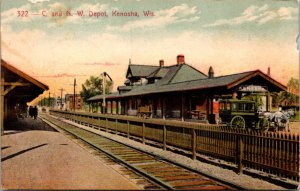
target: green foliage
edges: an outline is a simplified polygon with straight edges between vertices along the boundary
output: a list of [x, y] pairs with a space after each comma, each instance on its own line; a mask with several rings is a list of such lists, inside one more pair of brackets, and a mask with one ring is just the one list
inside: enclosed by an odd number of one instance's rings
[[294, 78], [290, 78], [290, 79], [287, 84], [288, 93], [289, 92], [293, 94], [297, 94], [296, 95], [299, 93], [299, 80]]
[[[102, 86], [102, 79], [99, 77], [94, 76], [90, 76], [89, 79], [86, 80], [84, 84], [82, 84], [82, 89], [80, 92], [81, 97], [82, 97], [84, 102], [85, 102], [90, 98], [97, 95], [102, 95], [103, 91]], [[112, 83], [111, 82], [107, 80], [106, 83], [106, 89], [105, 93], [108, 94], [110, 93], [110, 88], [112, 85]]]
[[[54, 97], [50, 97], [50, 99], [49, 101], [49, 98], [47, 97], [44, 98], [38, 102], [38, 105], [43, 106], [50, 106], [48, 105], [53, 106], [55, 103], [55, 98]], [[49, 102], [50, 101], [50, 105]]]
[[299, 99], [298, 92], [299, 94], [299, 81], [298, 79], [290, 78], [290, 79], [287, 84], [287, 90], [289, 91], [283, 91], [278, 93], [274, 93], [272, 96], [274, 105], [277, 106], [281, 105], [285, 105], [285, 101], [287, 106], [291, 106], [297, 104], [297, 100]]
[[256, 107], [259, 108], [263, 105], [262, 97], [260, 95], [256, 94], [249, 94], [251, 95], [244, 96], [242, 99], [253, 101], [256, 103]]

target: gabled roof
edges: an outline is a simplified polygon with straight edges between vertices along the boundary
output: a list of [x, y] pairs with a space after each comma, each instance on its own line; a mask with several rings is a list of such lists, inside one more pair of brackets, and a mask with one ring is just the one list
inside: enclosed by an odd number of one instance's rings
[[158, 66], [143, 65], [139, 65], [129, 64], [126, 75], [126, 78], [133, 77], [144, 77], [144, 78], [151, 74], [152, 73], [160, 67]]
[[207, 76], [206, 75], [187, 64], [179, 64], [181, 65], [176, 65], [165, 67], [160, 68], [149, 76], [147, 77], [156, 76], [157, 78], [161, 77], [161, 80], [158, 81], [157, 84], [158, 85], [176, 83], [181, 82], [207, 78]]
[[262, 77], [260, 78], [264, 79], [271, 84], [272, 84], [277, 87], [283, 91], [286, 91], [287, 89], [287, 87], [274, 79], [266, 74], [259, 70], [254, 70], [256, 71], [252, 71], [252, 73], [243, 78], [240, 79], [233, 82], [229, 84], [228, 83], [228, 88], [231, 88], [248, 80], [254, 77]]
[[158, 79], [162, 78], [168, 73], [169, 69], [168, 67], [161, 67], [159, 68], [153, 72], [149, 75], [147, 76], [148, 80], [150, 78], [158, 78]]
[[182, 64], [181, 66], [174, 76], [170, 82], [171, 83], [175, 83], [189, 81], [194, 80], [203, 79], [207, 78], [207, 75], [206, 75], [194, 68], [187, 64]]
[[254, 77], [258, 76], [263, 78], [278, 88], [278, 90], [286, 90], [286, 87], [265, 74], [258, 70], [254, 70], [256, 71], [251, 71], [240, 73], [230, 75], [222, 76], [211, 78], [206, 78], [194, 80], [180, 82], [174, 83], [174, 82], [166, 84], [150, 84], [138, 87], [123, 95], [124, 97], [127, 96], [143, 95], [148, 94], [168, 92], [182, 91], [195, 90], [201, 90], [213, 88], [217, 88], [222, 87], [229, 90], [240, 84], [241, 84]]

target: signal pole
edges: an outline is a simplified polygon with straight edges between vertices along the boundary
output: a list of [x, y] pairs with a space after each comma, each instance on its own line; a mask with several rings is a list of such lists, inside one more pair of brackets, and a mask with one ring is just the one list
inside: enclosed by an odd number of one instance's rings
[[75, 113], [75, 94], [76, 82], [76, 78], [74, 78], [74, 89], [73, 102], [73, 110]]

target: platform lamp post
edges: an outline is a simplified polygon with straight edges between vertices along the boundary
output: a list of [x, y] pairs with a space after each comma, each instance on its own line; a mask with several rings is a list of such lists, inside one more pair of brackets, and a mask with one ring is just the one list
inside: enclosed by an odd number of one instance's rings
[[107, 113], [106, 102], [106, 76], [111, 80], [109, 81], [113, 82], [112, 78], [105, 72], [104, 72], [99, 75], [102, 77], [102, 81], [103, 95], [102, 110], [103, 112], [101, 113]]

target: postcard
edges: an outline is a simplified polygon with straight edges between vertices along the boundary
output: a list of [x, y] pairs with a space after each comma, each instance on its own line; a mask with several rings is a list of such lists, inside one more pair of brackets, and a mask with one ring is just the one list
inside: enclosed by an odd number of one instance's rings
[[[1, 181], [2, 189], [91, 189], [102, 190], [113, 189], [120, 190], [145, 189], [279, 189], [296, 188], [299, 180], [299, 128], [299, 2], [292, 0], [281, 1], [265, 0], [205, 0], [201, 1], [183, 0], [29, 0], [16, 1], [1, 0], [1, 135]], [[144, 169], [140, 174], [154, 174], [159, 167], [165, 172], [139, 181], [116, 167], [110, 166], [108, 162], [93, 156], [93, 152], [70, 139], [54, 127], [62, 123], [75, 125], [83, 128], [102, 129], [99, 133], [135, 147], [137, 143], [146, 150], [195, 169], [219, 179], [218, 183], [206, 183], [207, 188], [203, 187], [198, 174], [192, 176], [166, 175], [172, 167], [157, 166], [149, 172]], [[144, 164], [130, 163], [136, 169], [142, 169], [143, 164], [151, 166], [147, 161], [150, 155], [137, 158], [130, 156], [123, 158], [121, 154], [118, 158], [124, 166], [129, 157], [133, 161], [142, 160]], [[210, 128], [218, 128], [224, 137], [217, 133]], [[257, 177], [252, 177], [254, 170], [259, 171]], [[245, 132], [241, 138], [236, 129]], [[107, 151], [103, 145], [103, 151], [112, 154], [113, 150]], [[181, 157], [186, 157], [193, 162], [187, 162]], [[256, 137], [249, 132], [261, 133]], [[275, 183], [265, 177], [276, 179]], [[161, 153], [162, 149], [172, 154]], [[176, 153], [177, 148], [184, 151]], [[134, 137], [140, 141], [134, 142]], [[204, 134], [209, 131], [212, 135]]]

